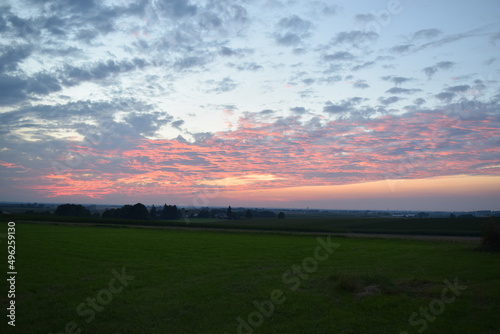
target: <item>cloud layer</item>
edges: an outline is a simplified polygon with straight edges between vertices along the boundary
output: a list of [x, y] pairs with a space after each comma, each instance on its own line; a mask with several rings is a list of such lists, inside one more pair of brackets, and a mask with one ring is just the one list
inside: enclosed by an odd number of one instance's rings
[[0, 12], [0, 170], [3, 185], [0, 200], [45, 199], [57, 200], [94, 199], [122, 202], [130, 198], [170, 196], [188, 201], [199, 193], [281, 189], [293, 187], [346, 185], [389, 179], [418, 179], [456, 175], [498, 175], [500, 171], [499, 126], [500, 94], [497, 42], [500, 29], [499, 19], [492, 14], [496, 4], [483, 7], [461, 4], [455, 12], [472, 17], [457, 30], [451, 21], [431, 20], [411, 23], [410, 17], [426, 14], [418, 4], [402, 3], [400, 8], [378, 8], [370, 2], [359, 4], [344, 3], [334, 8], [319, 1], [306, 4], [275, 1], [191, 1], [163, 0], [118, 2], [70, 1], [63, 4], [57, 1], [39, 3], [24, 1], [3, 5]]

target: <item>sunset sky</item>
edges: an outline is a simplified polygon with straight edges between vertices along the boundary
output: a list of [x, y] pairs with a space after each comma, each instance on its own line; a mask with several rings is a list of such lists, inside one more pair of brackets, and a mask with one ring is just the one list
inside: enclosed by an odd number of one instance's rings
[[209, 206], [299, 207], [334, 209], [467, 210], [500, 209], [500, 4], [499, 0], [457, 1], [410, 0], [322, 1], [237, 0], [49, 1], [4, 1], [0, 1], [0, 201], [130, 204], [134, 203]]

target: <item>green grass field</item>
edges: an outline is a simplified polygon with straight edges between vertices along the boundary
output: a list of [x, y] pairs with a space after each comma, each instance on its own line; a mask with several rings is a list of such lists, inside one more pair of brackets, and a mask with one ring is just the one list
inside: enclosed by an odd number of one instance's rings
[[20, 214], [3, 217], [16, 221], [38, 221], [73, 222], [108, 225], [170, 226], [215, 228], [226, 229], [256, 229], [274, 231], [316, 232], [347, 233], [351, 232], [358, 233], [407, 234], [420, 235], [478, 236], [480, 236], [487, 219], [481, 218], [450, 219], [446, 218], [412, 219], [384, 217], [385, 218], [371, 217], [341, 216], [320, 217], [311, 215], [300, 217], [289, 217], [285, 219], [267, 218], [260, 218], [236, 220], [196, 219], [182, 219], [171, 221], [139, 221], [135, 220], [69, 217], [63, 217], [51, 215], [26, 215]]
[[[1, 333], [280, 333], [416, 333], [425, 329], [427, 333], [497, 333], [500, 326], [500, 273], [498, 269], [500, 254], [476, 251], [473, 244], [399, 240], [333, 238], [338, 248], [323, 248], [316, 237], [197, 231], [45, 225], [17, 223], [16, 228], [17, 274], [16, 289], [16, 328], [8, 327], [6, 315], [2, 316]], [[0, 300], [5, 314], [7, 303], [7, 281], [2, 279]], [[445, 279], [454, 284], [455, 278], [462, 289], [455, 294], [446, 288]], [[1, 239], [2, 254], [6, 254], [6, 241]], [[6, 233], [6, 225], [2, 224], [2, 233]]]

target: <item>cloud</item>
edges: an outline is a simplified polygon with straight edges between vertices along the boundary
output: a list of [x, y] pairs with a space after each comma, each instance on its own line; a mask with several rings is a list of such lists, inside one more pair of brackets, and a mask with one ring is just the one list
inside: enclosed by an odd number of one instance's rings
[[27, 98], [27, 94], [26, 90], [27, 86], [27, 81], [17, 77], [13, 76], [6, 75], [0, 74], [0, 105], [8, 105], [20, 102]]
[[302, 41], [301, 37], [297, 34], [288, 32], [284, 34], [280, 34], [276, 35], [275, 39], [278, 44], [285, 46], [295, 46], [301, 43]]
[[290, 108], [290, 112], [291, 110], [294, 114], [298, 115], [302, 115], [307, 113], [307, 110], [303, 107], [292, 107], [294, 108]]
[[426, 100], [422, 98], [416, 98], [418, 99], [414, 100], [414, 104], [418, 106], [420, 106], [426, 103]]
[[374, 32], [369, 32], [354, 30], [352, 31], [346, 31], [338, 33], [331, 39], [330, 44], [335, 46], [340, 44], [344, 44], [359, 48], [366, 46], [368, 44], [372, 43], [378, 39], [379, 35]]
[[353, 83], [353, 87], [356, 88], [365, 89], [370, 87], [369, 83], [368, 85], [365, 80], [359, 80]]
[[435, 38], [441, 35], [442, 35], [442, 31], [438, 29], [433, 28], [431, 29], [423, 29], [416, 32], [412, 35], [412, 39], [414, 40], [421, 39], [427, 39], [427, 40]]
[[389, 49], [390, 52], [395, 53], [401, 54], [402, 53], [406, 53], [413, 50], [413, 44], [404, 44], [402, 45], [398, 45], [394, 46]]
[[435, 95], [438, 99], [445, 102], [449, 102], [454, 98], [456, 94], [453, 92], [442, 92]]
[[180, 127], [186, 122], [183, 120], [178, 120], [171, 123], [171, 125], [172, 127], [180, 129]]
[[495, 34], [492, 34], [490, 37], [490, 42], [494, 45], [496, 45], [496, 41], [500, 39], [500, 32], [499, 32]]
[[283, 18], [278, 22], [278, 26], [282, 29], [284, 29], [300, 33], [308, 33], [309, 31], [312, 27], [312, 23], [309, 21], [304, 20], [300, 18], [300, 17], [296, 15], [291, 15], [293, 16]]
[[226, 77], [219, 81], [209, 80], [205, 82], [208, 85], [214, 87], [207, 90], [209, 92], [222, 93], [231, 91], [237, 88], [238, 87], [238, 83], [237, 83], [229, 77]]
[[239, 71], [258, 71], [263, 69], [264, 67], [259, 64], [255, 62], [244, 62], [242, 63], [235, 64], [233, 63], [228, 63], [227, 65], [230, 67], [234, 67]]
[[[162, 126], [167, 124], [172, 121], [172, 117], [159, 112], [149, 113], [142, 113], [132, 112], [125, 117], [125, 121], [132, 126], [133, 129], [137, 131], [140, 135], [145, 136], [153, 136]], [[178, 123], [174, 122], [172, 125], [177, 127], [183, 123]], [[176, 123], [177, 125], [173, 125]]]
[[88, 64], [81, 67], [77, 67], [66, 64], [58, 75], [63, 84], [69, 86], [74, 86], [80, 84], [81, 82], [88, 81], [102, 80], [117, 74], [129, 72], [146, 66], [146, 62], [142, 59], [136, 58], [132, 60], [125, 60], [117, 62], [111, 59], [104, 61]]
[[404, 83], [409, 82], [415, 80], [411, 78], [409, 78], [398, 76], [384, 76], [380, 78], [385, 81], [389, 81], [396, 85], [397, 86]]
[[331, 114], [335, 114], [344, 113], [352, 111], [354, 111], [354, 108], [362, 102], [364, 101], [364, 99], [360, 97], [355, 97], [343, 100], [342, 100], [340, 104], [333, 104], [332, 102], [328, 101], [323, 108], [323, 112]]
[[395, 94], [412, 94], [423, 91], [420, 89], [406, 89], [398, 87], [393, 87], [386, 91], [386, 93]]
[[288, 17], [283, 18], [278, 22], [277, 26], [277, 30], [278, 30], [275, 34], [275, 40], [277, 44], [285, 46], [295, 46], [301, 44], [303, 39], [310, 36], [310, 32], [313, 26], [311, 22], [303, 19], [296, 15], [293, 15]]
[[226, 57], [230, 57], [234, 56], [239, 57], [245, 56], [244, 55], [252, 52], [252, 50], [248, 49], [242, 49], [240, 48], [236, 49], [225, 46], [222, 46], [220, 49], [219, 54]]
[[447, 70], [452, 68], [455, 64], [454, 62], [448, 61], [442, 61], [433, 66], [427, 67], [422, 70], [427, 76], [429, 79], [433, 77], [433, 75], [439, 71], [440, 70]]
[[373, 14], [358, 14], [354, 16], [356, 17], [355, 18], [356, 22], [364, 24], [368, 23], [377, 19], [376, 18]]
[[152, 1], [153, 9], [157, 14], [161, 14], [166, 15], [173, 18], [180, 18], [186, 16], [192, 16], [196, 14], [199, 8], [195, 5], [191, 4], [189, 0], [156, 0]]
[[376, 64], [375, 63], [374, 61], [368, 61], [359, 65], [353, 66], [351, 70], [354, 71], [356, 71], [367, 68], [371, 67]]
[[448, 87], [446, 90], [450, 92], [458, 93], [462, 93], [467, 91], [471, 89], [472, 88], [468, 85], [460, 85], [456, 86]]
[[206, 64], [207, 63], [207, 59], [203, 57], [195, 56], [186, 56], [175, 61], [174, 66], [176, 68], [180, 70], [183, 70], [196, 67], [200, 67]]
[[14, 44], [7, 46], [0, 46], [0, 73], [7, 72], [13, 72], [18, 70], [18, 64], [25, 59], [29, 57], [32, 53], [32, 47], [28, 45], [20, 45]]
[[328, 54], [323, 56], [323, 60], [328, 61], [349, 61], [354, 59], [355, 57], [354, 55], [349, 52], [344, 51], [340, 51], [332, 54]]
[[398, 102], [402, 99], [396, 96], [392, 96], [387, 98], [380, 97], [378, 100], [384, 105], [389, 105]]

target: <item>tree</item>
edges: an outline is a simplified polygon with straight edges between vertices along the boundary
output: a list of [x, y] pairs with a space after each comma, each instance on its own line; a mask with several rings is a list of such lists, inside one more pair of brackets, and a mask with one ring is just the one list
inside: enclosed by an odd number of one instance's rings
[[145, 206], [141, 202], [134, 205], [126, 205], [118, 209], [109, 209], [104, 211], [101, 218], [109, 218], [128, 219], [141, 220], [145, 220], [149, 219], [149, 212]]
[[58, 206], [55, 211], [55, 215], [62, 216], [84, 217], [88, 217], [92, 215], [91, 214], [90, 211], [81, 205], [71, 204], [64, 204]]
[[150, 210], [150, 214], [149, 212], [151, 218], [154, 219], [156, 219], [157, 213], [156, 207], [153, 204]]
[[253, 217], [252, 213], [250, 209], [247, 209], [245, 215], [246, 218], [251, 219]]
[[232, 206], [229, 206], [226, 212], [227, 217], [228, 219], [232, 219], [233, 217], [233, 213], [231, 207]]
[[285, 218], [285, 214], [283, 212], [279, 212], [277, 218], [280, 219], [284, 219]]
[[169, 205], [165, 204], [160, 214], [161, 219], [178, 219], [179, 217], [179, 212], [176, 206], [177, 205]]

